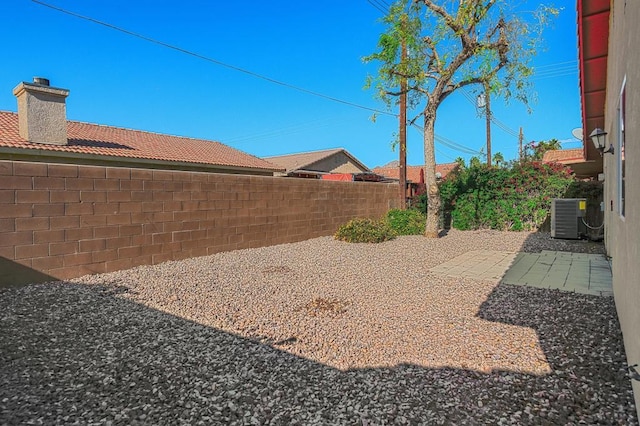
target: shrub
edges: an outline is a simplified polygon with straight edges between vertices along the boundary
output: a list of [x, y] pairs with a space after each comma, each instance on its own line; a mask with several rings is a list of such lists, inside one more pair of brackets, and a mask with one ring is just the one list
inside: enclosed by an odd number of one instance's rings
[[405, 210], [393, 209], [386, 214], [386, 221], [391, 229], [393, 230], [396, 235], [423, 235], [425, 230], [426, 217], [423, 213], [416, 209], [409, 209]]
[[393, 231], [389, 226], [386, 221], [363, 218], [356, 218], [339, 227], [335, 235], [335, 239], [353, 243], [377, 243], [393, 239], [395, 235]]
[[569, 169], [559, 164], [546, 164], [535, 162], [513, 163], [507, 167], [490, 167], [480, 164], [473, 164], [468, 167], [461, 167], [459, 173], [448, 178], [440, 186], [443, 209], [451, 214], [453, 228], [464, 230], [486, 228], [501, 230], [533, 230], [539, 228], [546, 219], [552, 199], [566, 196], [567, 190], [575, 181]]

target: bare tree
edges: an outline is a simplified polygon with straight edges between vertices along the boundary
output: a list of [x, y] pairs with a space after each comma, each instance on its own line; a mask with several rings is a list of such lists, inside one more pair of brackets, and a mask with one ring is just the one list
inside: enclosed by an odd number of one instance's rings
[[[365, 58], [365, 62], [378, 61], [380, 65], [377, 76], [368, 78], [368, 86], [376, 88], [376, 96], [385, 101], [389, 107], [402, 92], [399, 87], [406, 87], [410, 108], [421, 108], [420, 113], [412, 122], [422, 115], [424, 126], [425, 177], [428, 197], [425, 237], [437, 237], [441, 202], [435, 172], [434, 130], [438, 108], [447, 97], [460, 88], [476, 84], [487, 85], [493, 93], [508, 99], [514, 97], [528, 105], [530, 94], [531, 59], [536, 52], [542, 39], [541, 31], [558, 11], [542, 5], [535, 11], [517, 11], [509, 0], [399, 0], [391, 6], [383, 21], [388, 27], [379, 39], [377, 52]], [[402, 59], [401, 51], [404, 44], [407, 48], [407, 55]]]

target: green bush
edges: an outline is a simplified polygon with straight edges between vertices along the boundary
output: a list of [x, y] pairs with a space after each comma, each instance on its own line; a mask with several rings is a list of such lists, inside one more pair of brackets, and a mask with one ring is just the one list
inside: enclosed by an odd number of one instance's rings
[[395, 235], [393, 231], [389, 226], [386, 221], [363, 218], [356, 218], [351, 220], [347, 223], [339, 227], [335, 235], [335, 239], [353, 243], [377, 243], [393, 239]]
[[386, 214], [386, 221], [391, 229], [393, 230], [396, 235], [423, 235], [425, 230], [426, 217], [423, 213], [416, 209], [409, 209], [405, 210], [393, 209]]
[[450, 212], [453, 227], [462, 230], [486, 228], [511, 231], [532, 230], [539, 228], [547, 217], [552, 199], [565, 197], [568, 190], [575, 182], [570, 170], [561, 165], [531, 162], [515, 163], [505, 167], [490, 167], [477, 163], [467, 167], [462, 167], [457, 173], [447, 177], [440, 185], [440, 191], [444, 212]]

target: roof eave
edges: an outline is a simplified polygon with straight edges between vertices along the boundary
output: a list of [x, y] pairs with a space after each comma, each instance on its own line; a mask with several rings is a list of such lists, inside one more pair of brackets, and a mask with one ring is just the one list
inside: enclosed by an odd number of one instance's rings
[[[124, 165], [132, 167], [151, 168], [155, 169], [158, 168], [174, 170], [197, 171], [205, 171], [223, 173], [245, 173], [249, 172], [264, 175], [284, 171], [284, 169], [272, 169], [227, 165], [221, 165], [202, 163], [141, 158], [82, 153], [63, 151], [58, 151], [39, 149], [30, 149], [10, 147], [0, 147], [0, 159], [34, 160], [39, 161], [74, 160], [73, 164], [100, 165], [119, 167]], [[80, 164], [76, 160], [85, 161]]]
[[585, 159], [602, 163], [602, 159], [600, 155], [590, 142], [588, 136], [596, 127], [604, 128], [604, 110], [606, 98], [606, 84], [610, 6], [609, 0], [591, 0], [587, 3], [583, 0], [577, 0], [578, 37], [579, 69], [580, 75], [579, 82], [580, 86], [583, 132], [583, 151]]

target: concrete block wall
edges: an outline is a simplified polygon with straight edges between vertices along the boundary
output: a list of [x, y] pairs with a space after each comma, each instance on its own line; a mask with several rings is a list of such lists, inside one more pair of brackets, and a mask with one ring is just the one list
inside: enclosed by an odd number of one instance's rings
[[0, 160], [0, 287], [50, 279], [67, 279], [88, 274], [108, 272], [137, 266], [212, 254], [217, 252], [292, 242], [333, 234], [339, 225], [354, 217], [379, 217], [396, 204], [397, 186], [364, 182], [344, 182], [240, 175], [27, 162]]

